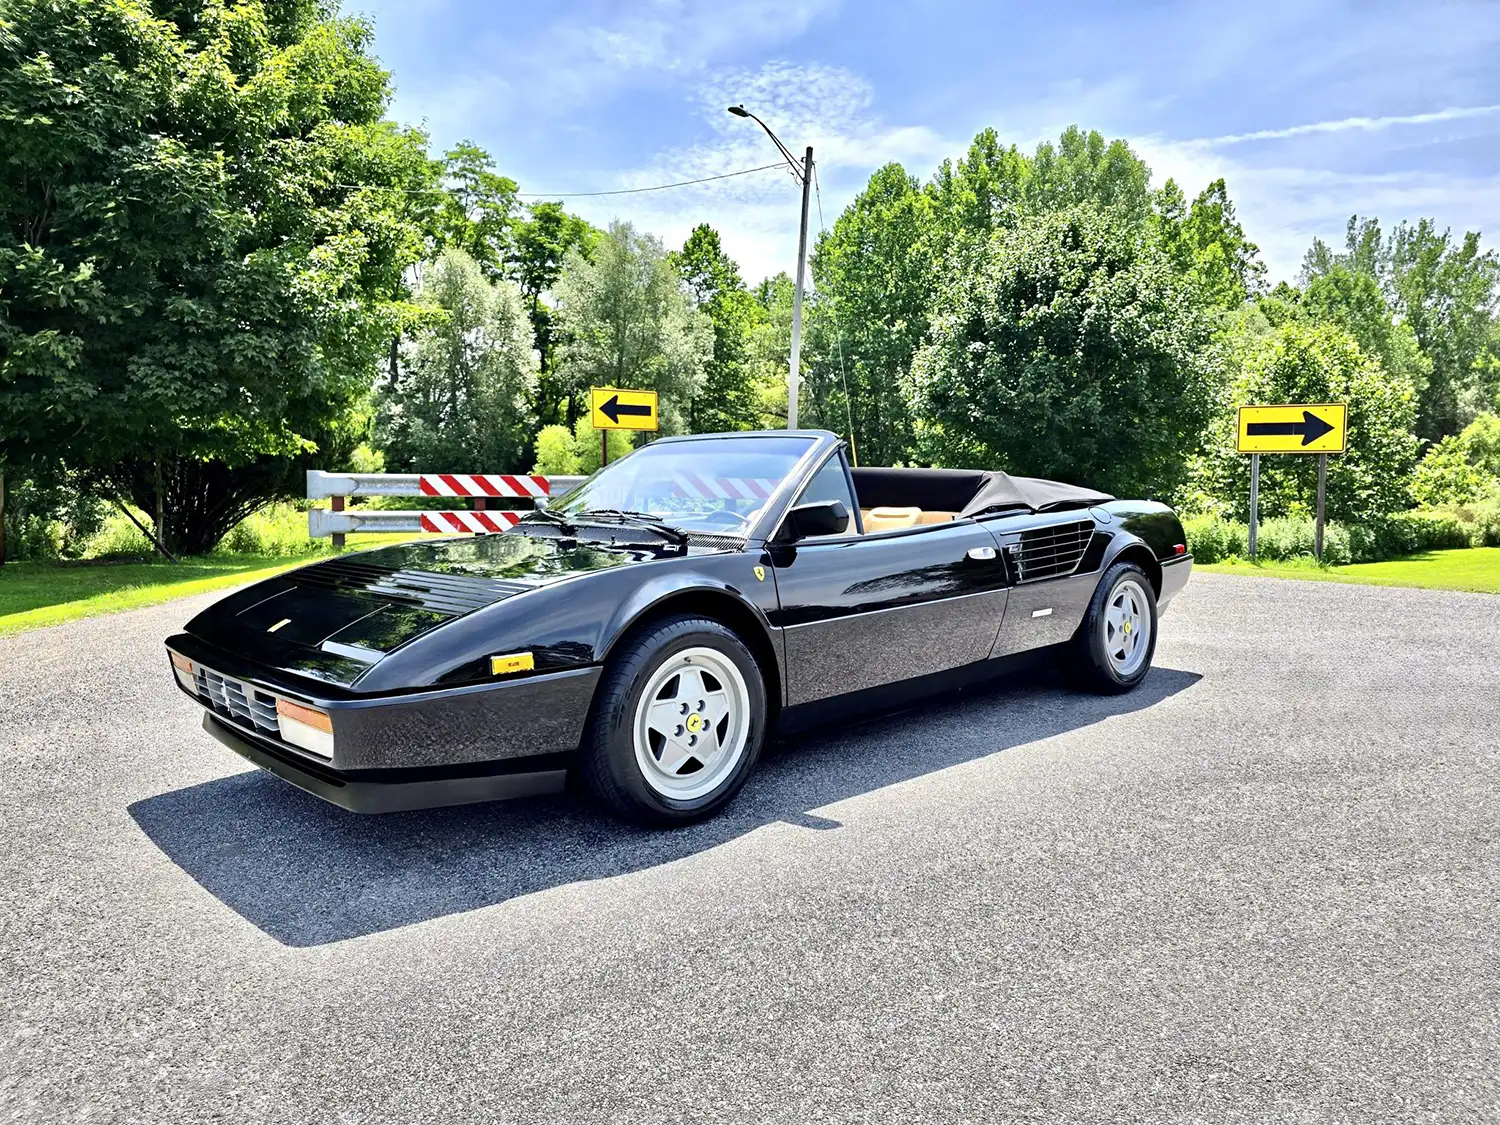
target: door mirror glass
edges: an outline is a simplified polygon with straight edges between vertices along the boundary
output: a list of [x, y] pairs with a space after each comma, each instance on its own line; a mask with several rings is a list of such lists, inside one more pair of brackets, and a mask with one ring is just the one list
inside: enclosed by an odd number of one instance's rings
[[786, 528], [789, 538], [800, 539], [839, 534], [847, 530], [849, 523], [849, 510], [841, 500], [829, 500], [798, 505], [790, 510], [786, 522]]

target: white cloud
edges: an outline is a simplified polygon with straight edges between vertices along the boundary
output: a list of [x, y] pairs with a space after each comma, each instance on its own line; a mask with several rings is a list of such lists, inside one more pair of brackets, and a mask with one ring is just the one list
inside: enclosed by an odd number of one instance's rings
[[1215, 147], [1260, 140], [1282, 139], [1312, 134], [1358, 131], [1372, 132], [1403, 125], [1424, 125], [1486, 116], [1500, 111], [1500, 105], [1455, 107], [1433, 112], [1404, 115], [1377, 117], [1358, 116], [1275, 129], [1262, 130], [1203, 139], [1191, 143]]
[[[840, 68], [777, 61], [753, 70], [724, 70], [701, 82], [688, 99], [705, 137], [700, 142], [659, 152], [652, 160], [619, 176], [620, 187], [639, 187], [755, 167], [779, 159], [776, 148], [755, 122], [726, 113], [728, 105], [741, 103], [764, 120], [799, 159], [806, 144], [814, 146], [824, 217], [829, 225], [877, 167], [898, 160], [923, 179], [942, 158], [963, 148], [923, 125], [885, 123], [873, 110], [874, 91], [861, 77]], [[698, 222], [712, 222], [749, 283], [795, 265], [800, 190], [791, 175], [772, 171], [659, 193], [576, 201], [577, 209], [597, 222], [620, 216], [660, 235], [669, 245], [680, 243]], [[815, 199], [812, 208], [810, 241], [817, 236], [819, 221]]]

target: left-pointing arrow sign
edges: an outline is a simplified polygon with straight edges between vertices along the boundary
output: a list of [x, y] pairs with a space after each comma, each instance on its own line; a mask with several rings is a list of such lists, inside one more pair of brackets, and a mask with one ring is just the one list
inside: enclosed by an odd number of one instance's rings
[[619, 402], [618, 395], [613, 395], [609, 400], [599, 407], [600, 411], [617, 423], [621, 416], [637, 416], [648, 417], [652, 412], [650, 406], [645, 404], [623, 404]]
[[1310, 411], [1303, 410], [1303, 421], [1267, 422], [1251, 422], [1246, 424], [1246, 433], [1250, 436], [1302, 436], [1302, 446], [1308, 445], [1334, 430], [1334, 426]]

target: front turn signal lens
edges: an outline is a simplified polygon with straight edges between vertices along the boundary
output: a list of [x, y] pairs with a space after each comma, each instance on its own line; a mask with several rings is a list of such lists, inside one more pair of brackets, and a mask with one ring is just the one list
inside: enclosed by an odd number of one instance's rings
[[332, 720], [326, 712], [279, 697], [276, 702], [279, 729], [282, 737], [285, 741], [325, 759], [332, 760], [334, 745]]
[[169, 650], [169, 654], [175, 675], [180, 685], [191, 694], [196, 695], [197, 689], [194, 666], [191, 660], [174, 651]]

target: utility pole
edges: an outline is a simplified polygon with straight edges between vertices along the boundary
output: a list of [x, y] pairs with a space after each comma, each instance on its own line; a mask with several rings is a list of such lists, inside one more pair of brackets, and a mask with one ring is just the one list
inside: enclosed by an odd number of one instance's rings
[[813, 164], [813, 149], [810, 145], [806, 147], [802, 177], [801, 213], [795, 286], [788, 383], [788, 429], [797, 429], [802, 316], [804, 293], [804, 277], [807, 249], [810, 192]]
[[728, 112], [733, 115], [754, 120], [768, 135], [784, 158], [793, 174], [801, 182], [802, 192], [797, 269], [795, 274], [794, 303], [788, 378], [788, 402], [787, 429], [797, 429], [799, 378], [800, 372], [801, 328], [810, 198], [813, 169], [813, 147], [807, 145], [804, 158], [800, 164], [789, 150], [766, 124], [742, 105], [728, 107]]

